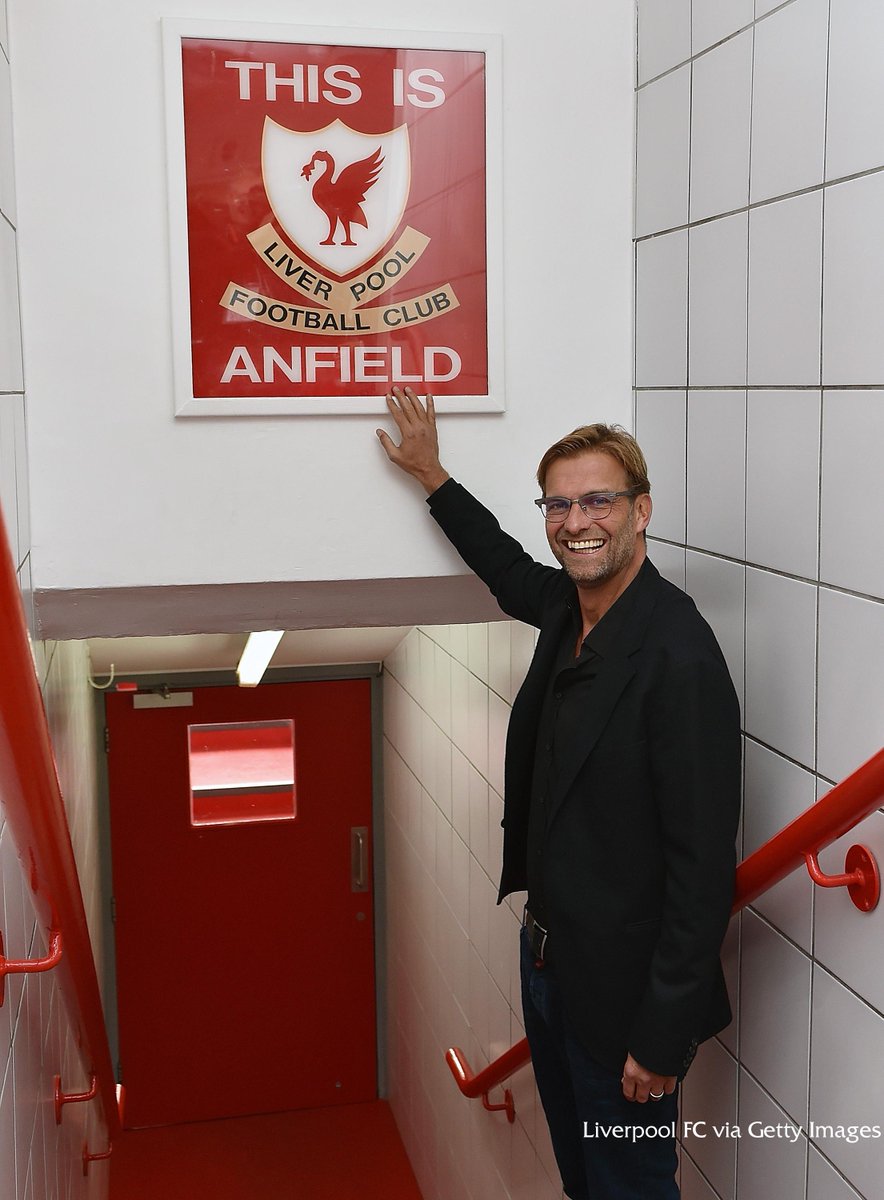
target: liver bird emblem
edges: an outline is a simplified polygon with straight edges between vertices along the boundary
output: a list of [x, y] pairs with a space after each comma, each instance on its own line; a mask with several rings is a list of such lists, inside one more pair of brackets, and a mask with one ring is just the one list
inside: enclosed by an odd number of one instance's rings
[[[334, 158], [325, 150], [314, 151], [309, 162], [302, 167], [301, 176], [309, 182], [317, 164], [324, 164], [324, 171], [316, 178], [311, 190], [313, 200], [326, 216], [329, 226], [327, 237], [318, 244], [325, 246], [355, 246], [351, 233], [351, 224], [368, 229], [368, 222], [361, 206], [366, 194], [376, 181], [382, 169], [384, 158], [380, 145], [372, 154], [342, 168], [337, 177], [333, 178], [336, 167]], [[339, 222], [343, 229], [345, 240], [336, 244], [335, 236]]]

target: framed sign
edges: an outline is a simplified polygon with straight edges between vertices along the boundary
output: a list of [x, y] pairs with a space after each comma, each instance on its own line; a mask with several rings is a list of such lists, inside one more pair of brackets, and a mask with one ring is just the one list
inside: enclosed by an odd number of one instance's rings
[[164, 20], [169, 168], [172, 307], [176, 414], [182, 416], [384, 412], [384, 396], [394, 384], [432, 391], [441, 410], [497, 412], [503, 408], [499, 44], [488, 37]]

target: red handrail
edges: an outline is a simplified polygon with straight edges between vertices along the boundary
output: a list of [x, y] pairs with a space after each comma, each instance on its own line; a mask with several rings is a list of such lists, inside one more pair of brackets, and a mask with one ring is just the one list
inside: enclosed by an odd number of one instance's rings
[[884, 749], [881, 749], [741, 863], [736, 871], [734, 914], [804, 863], [808, 855], [814, 856], [868, 816], [884, 803]]
[[120, 1132], [115, 1083], [87, 921], [63, 802], [61, 797], [45, 713], [30, 648], [19, 588], [3, 522], [0, 518], [0, 658], [5, 676], [0, 694], [0, 790], [8, 824], [30, 886], [35, 912], [48, 940], [60, 931], [64, 948], [55, 970], [86, 1068], [97, 1077], [98, 1095], [110, 1139]]
[[[884, 804], [884, 749], [882, 749], [741, 863], [736, 873], [732, 916], [805, 862], [815, 882], [816, 855]], [[454, 1046], [446, 1052], [446, 1061], [462, 1094], [470, 1098], [482, 1097], [486, 1107], [507, 1109], [508, 1120], [513, 1120], [512, 1096], [506, 1091], [504, 1105], [490, 1106], [487, 1101], [488, 1093], [531, 1060], [527, 1038], [523, 1038], [477, 1074], [473, 1072], [463, 1052]], [[835, 885], [850, 883], [852, 875], [834, 878]]]

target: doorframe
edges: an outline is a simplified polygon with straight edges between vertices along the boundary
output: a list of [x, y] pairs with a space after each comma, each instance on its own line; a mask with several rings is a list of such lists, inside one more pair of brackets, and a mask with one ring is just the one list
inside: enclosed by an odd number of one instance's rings
[[[386, 1040], [387, 1014], [386, 882], [383, 798], [383, 711], [382, 662], [270, 668], [265, 673], [261, 683], [289, 683], [360, 679], [370, 680], [370, 706], [372, 833], [372, 871], [374, 922], [377, 1088], [379, 1098], [387, 1095]], [[101, 950], [103, 958], [103, 974], [101, 985], [105, 1008], [105, 1020], [116, 1079], [120, 1082], [119, 1027], [117, 997], [115, 932], [114, 927], [109, 783], [105, 734], [106, 727], [105, 696], [111, 688], [94, 691], [94, 702], [99, 743], [97, 747], [98, 846], [101, 911]], [[126, 681], [137, 683], [139, 691], [161, 691], [165, 687], [178, 690], [201, 687], [239, 687], [235, 670], [207, 670], [140, 673], [124, 673]]]

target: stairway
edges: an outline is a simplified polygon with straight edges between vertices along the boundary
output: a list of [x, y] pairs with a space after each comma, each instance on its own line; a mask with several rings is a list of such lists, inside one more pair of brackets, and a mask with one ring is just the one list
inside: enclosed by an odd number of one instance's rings
[[383, 1100], [369, 1103], [246, 1117], [125, 1132], [116, 1142], [110, 1164], [110, 1200], [397, 1200], [422, 1200], [389, 1107]]

